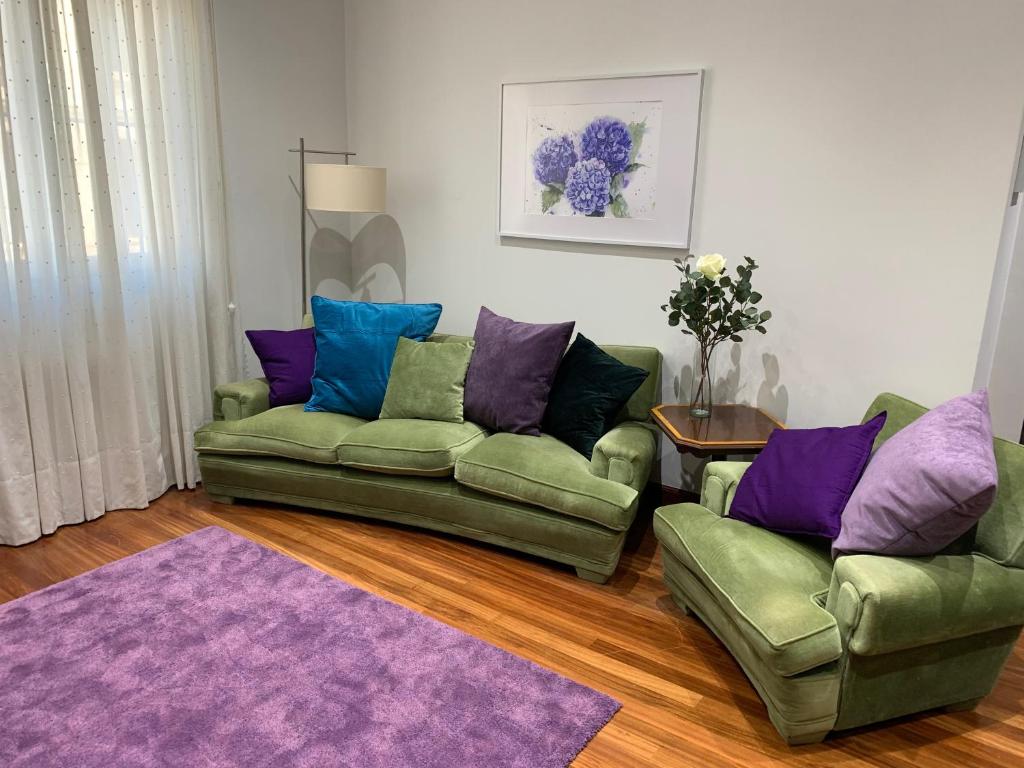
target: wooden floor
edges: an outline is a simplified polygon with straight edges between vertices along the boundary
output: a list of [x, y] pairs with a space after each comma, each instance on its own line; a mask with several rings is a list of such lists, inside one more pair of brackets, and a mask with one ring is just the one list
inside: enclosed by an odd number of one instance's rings
[[614, 579], [603, 587], [578, 580], [570, 569], [485, 546], [413, 529], [269, 505], [219, 505], [197, 492], [170, 492], [144, 511], [115, 511], [96, 521], [65, 528], [40, 541], [18, 548], [0, 547], [0, 603], [207, 525], [217, 525], [279, 550], [328, 573], [435, 618], [620, 699], [624, 707], [572, 764], [579, 768], [653, 766], [916, 766], [1007, 766], [1024, 764], [1024, 643], [1018, 645], [995, 692], [973, 712], [919, 716], [830, 738], [823, 744], [789, 749], [776, 735], [755, 692], [728, 653], [697, 620], [683, 616], [671, 602], [661, 580], [659, 555], [648, 520], [626, 553]]

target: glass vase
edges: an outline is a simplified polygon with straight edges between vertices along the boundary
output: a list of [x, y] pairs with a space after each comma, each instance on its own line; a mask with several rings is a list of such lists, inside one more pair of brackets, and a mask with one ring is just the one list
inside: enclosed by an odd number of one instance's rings
[[699, 348], [698, 356], [694, 366], [691, 387], [691, 399], [689, 407], [689, 413], [691, 417], [699, 419], [706, 419], [711, 417], [713, 408], [712, 398], [713, 372], [712, 360], [713, 356], [713, 349]]

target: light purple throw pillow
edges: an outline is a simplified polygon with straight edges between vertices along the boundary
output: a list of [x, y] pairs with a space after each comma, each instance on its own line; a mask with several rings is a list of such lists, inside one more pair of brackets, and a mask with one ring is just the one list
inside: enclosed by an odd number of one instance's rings
[[987, 391], [979, 391], [950, 400], [929, 411], [884, 442], [870, 461], [843, 514], [840, 534], [833, 544], [833, 557], [859, 552], [901, 556], [926, 556], [938, 553], [970, 530], [993, 503], [997, 484], [997, 475]]
[[500, 431], [539, 436], [541, 424], [556, 371], [573, 331], [574, 322], [551, 324], [534, 324], [519, 322], [498, 315], [481, 306], [474, 336], [475, 346], [467, 374], [464, 401], [465, 418], [479, 425]]

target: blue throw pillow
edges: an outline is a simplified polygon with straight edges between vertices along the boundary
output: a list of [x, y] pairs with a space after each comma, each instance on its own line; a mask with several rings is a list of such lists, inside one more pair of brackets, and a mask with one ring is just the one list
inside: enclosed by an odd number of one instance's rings
[[420, 341], [426, 340], [435, 329], [442, 310], [441, 304], [386, 304], [337, 301], [314, 295], [311, 301], [317, 352], [312, 384], [313, 395], [303, 408], [307, 411], [325, 411], [353, 415], [367, 419], [378, 419], [385, 395], [390, 371], [399, 337], [405, 337]]

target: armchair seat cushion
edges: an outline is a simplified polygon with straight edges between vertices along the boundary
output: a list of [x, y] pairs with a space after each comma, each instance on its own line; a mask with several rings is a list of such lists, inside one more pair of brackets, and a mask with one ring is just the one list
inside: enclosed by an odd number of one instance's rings
[[821, 605], [829, 587], [832, 565], [827, 547], [805, 538], [785, 536], [717, 514], [697, 504], [679, 504], [657, 509], [654, 522], [655, 532], [662, 545], [701, 582], [744, 637], [767, 668], [782, 676], [792, 676], [841, 658], [842, 648], [837, 622]]
[[301, 403], [271, 409], [255, 415], [233, 421], [215, 421], [199, 429], [195, 434], [194, 447], [198, 453], [258, 455], [273, 456], [323, 464], [338, 464], [338, 446], [346, 435], [366, 422], [362, 419], [354, 416], [333, 413], [305, 412]]
[[635, 515], [638, 492], [630, 486], [597, 476], [591, 472], [591, 463], [571, 447], [548, 435], [535, 436], [507, 433], [499, 433], [488, 437], [457, 460], [454, 476], [459, 483], [487, 493], [531, 504], [596, 523], [616, 531], [627, 530]]
[[486, 430], [470, 422], [459, 423], [418, 419], [382, 419], [363, 424], [346, 435], [338, 449], [339, 462], [348, 467], [391, 474], [418, 476], [452, 476], [458, 458], [487, 436]]

